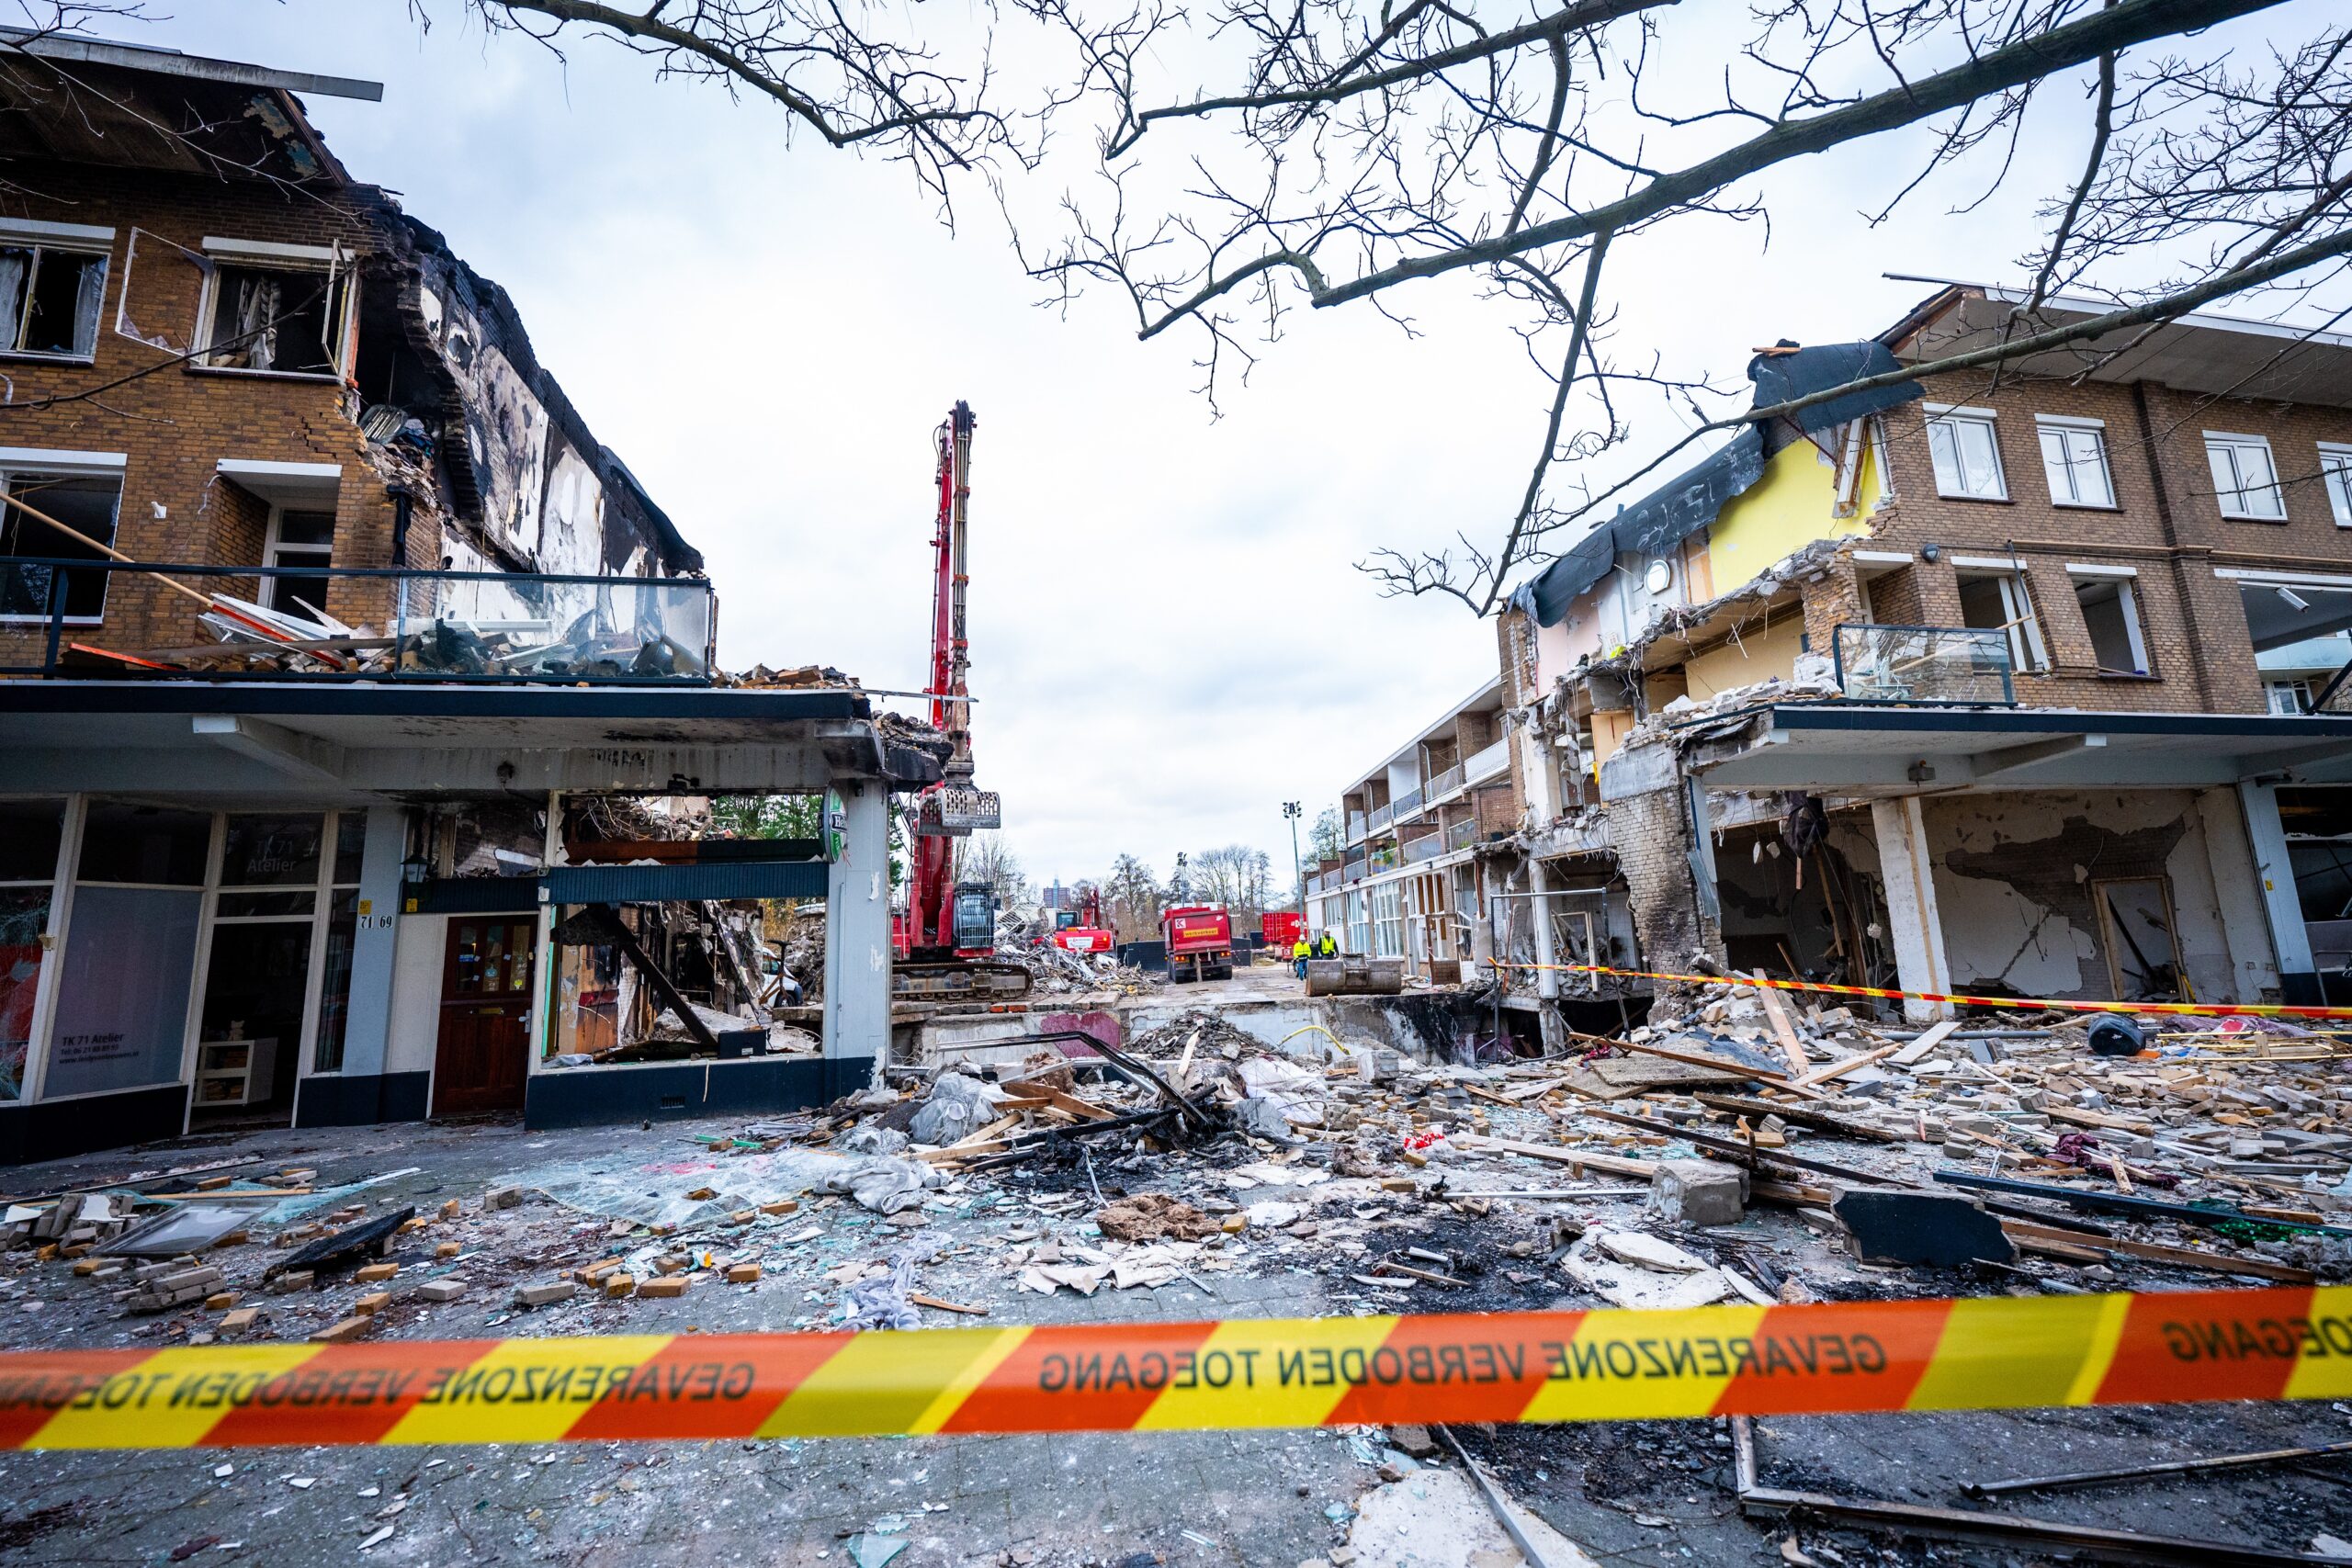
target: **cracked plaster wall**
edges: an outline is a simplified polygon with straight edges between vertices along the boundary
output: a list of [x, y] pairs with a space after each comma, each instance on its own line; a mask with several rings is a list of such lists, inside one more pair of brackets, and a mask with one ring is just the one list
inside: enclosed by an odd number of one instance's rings
[[1996, 982], [2029, 996], [2106, 998], [2113, 988], [2091, 889], [2097, 880], [2161, 876], [2169, 878], [2178, 956], [2200, 1000], [2256, 1001], [2277, 992], [2278, 978], [2243, 823], [2227, 791], [2041, 792], [1934, 798], [1925, 803], [1939, 904], [1954, 983], [1962, 988]]

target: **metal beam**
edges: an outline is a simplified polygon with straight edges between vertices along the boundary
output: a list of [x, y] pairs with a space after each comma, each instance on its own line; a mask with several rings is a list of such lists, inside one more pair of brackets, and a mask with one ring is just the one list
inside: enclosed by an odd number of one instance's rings
[[187, 54], [178, 51], [58, 34], [16, 27], [0, 28], [0, 52], [101, 64], [179, 77], [378, 102], [383, 97], [383, 85], [369, 81], [289, 71]]
[[2087, 750], [2107, 747], [2109, 738], [2099, 734], [2069, 735], [1997, 749], [1971, 758], [1973, 775], [1979, 782], [2031, 768], [2056, 760], [2076, 757]]
[[345, 758], [342, 748], [321, 739], [262, 720], [229, 715], [196, 715], [190, 718], [193, 734], [258, 762], [289, 777], [310, 783], [342, 781]]

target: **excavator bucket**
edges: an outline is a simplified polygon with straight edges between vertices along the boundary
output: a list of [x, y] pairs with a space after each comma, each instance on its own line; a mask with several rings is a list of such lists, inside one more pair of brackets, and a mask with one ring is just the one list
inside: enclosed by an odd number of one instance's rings
[[1001, 822], [1001, 798], [998, 793], [957, 786], [947, 786], [924, 792], [918, 798], [916, 832], [922, 836], [964, 837], [973, 831], [1000, 829]]

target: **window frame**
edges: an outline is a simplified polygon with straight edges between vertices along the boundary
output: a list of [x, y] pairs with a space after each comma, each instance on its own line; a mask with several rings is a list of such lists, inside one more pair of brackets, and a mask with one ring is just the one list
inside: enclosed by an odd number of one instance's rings
[[[31, 258], [9, 346], [0, 347], [0, 359], [21, 360], [45, 364], [93, 365], [104, 319], [107, 288], [110, 280], [114, 229], [83, 225], [38, 223], [28, 220], [0, 220], [0, 249], [29, 251]], [[44, 256], [54, 254], [96, 261], [99, 276], [96, 304], [91, 321], [91, 347], [87, 353], [42, 351], [22, 347], [27, 318], [33, 302], [34, 288]]]
[[[332, 526], [328, 544], [287, 543], [282, 536], [282, 523], [287, 512], [327, 516], [332, 524], [335, 510], [271, 502], [263, 549], [263, 566], [273, 568], [315, 565], [322, 573], [331, 570], [333, 562]], [[278, 592], [286, 579], [270, 575], [263, 579], [259, 602], [266, 607], [283, 615], [305, 615], [296, 606], [277, 604]]]
[[2138, 669], [2120, 671], [2098, 665], [2093, 672], [2101, 679], [2149, 680], [2157, 679], [2148, 644], [2144, 618], [2136, 590], [2136, 570], [2110, 568], [2079, 568], [2070, 564], [2066, 570], [2080, 609], [2084, 588], [2112, 584], [2122, 618], [2128, 646]]
[[2338, 528], [2352, 529], [2352, 444], [2319, 442], [2317, 446], [2324, 485], [2329, 499], [2334, 522]]
[[[2224, 500], [2224, 493], [2217, 482], [2214, 499], [2221, 516], [2226, 520], [2281, 524], [2290, 521], [2275, 454], [2267, 436], [2206, 430], [2202, 434], [2208, 459], [2209, 479], [2216, 449], [2234, 452], [2245, 447], [2260, 447], [2269, 467], [2270, 479], [2265, 488], [2277, 505], [2276, 513], [2259, 513], [2233, 509]], [[2242, 481], [2228, 491], [2228, 495], [2243, 496], [2253, 493]], [[2233, 476], [2238, 469], [2233, 457], [2232, 466]]]
[[[116, 487], [114, 517], [106, 544], [113, 547], [119, 537], [126, 491], [127, 455], [39, 448], [0, 448], [0, 494], [12, 493], [11, 488], [18, 478], [47, 479], [112, 479]], [[62, 626], [88, 627], [102, 626], [114, 574], [104, 573], [97, 613], [88, 616], [68, 615], [59, 618]], [[47, 626], [50, 615], [0, 612], [0, 626]], [[0, 533], [5, 533], [12, 509], [0, 502]], [[0, 562], [24, 558], [40, 558], [0, 554]]]
[[1998, 583], [2007, 624], [1999, 628], [1966, 628], [2003, 630], [2008, 643], [2014, 674], [2048, 674], [2052, 668], [2027, 575], [2022, 567], [2005, 567], [2000, 569], [1960, 567], [1956, 572], [1956, 583], [1981, 581]]
[[[309, 246], [207, 236], [202, 243], [202, 257], [207, 264], [198, 305], [195, 337], [202, 345], [188, 361], [187, 369], [194, 374], [286, 378], [318, 383], [344, 384], [350, 376], [356, 340], [356, 256], [340, 245]], [[214, 364], [215, 315], [220, 307], [223, 269], [327, 277], [330, 302], [338, 303], [331, 355], [334, 368], [326, 371], [288, 370]]]
[[[2070, 509], [2120, 511], [2107, 440], [2104, 420], [2080, 416], [2035, 414], [2037, 441], [2052, 506]], [[2104, 488], [2105, 499], [2097, 501], [2060, 496], [2046, 442], [2055, 434], [2064, 445], [2068, 435], [2090, 435], [2096, 451], [2098, 473]], [[2071, 482], [2080, 466], [2069, 456], [2061, 466]]]
[[[1999, 446], [1997, 411], [1979, 407], [1931, 403], [1924, 405], [1930, 466], [1938, 495], [1942, 499], [1985, 502], [2008, 502], [2012, 499], [2007, 484], [2006, 467]], [[1964, 425], [1978, 425], [1984, 431], [1992, 458], [1992, 476], [1996, 492], [1983, 494], [1947, 488], [1942, 465], [1937, 460], [1935, 430], [1939, 424], [1953, 431], [1954, 459], [1960, 458], [1958, 429]], [[1964, 479], [1964, 475], [1956, 474], [1954, 479]]]

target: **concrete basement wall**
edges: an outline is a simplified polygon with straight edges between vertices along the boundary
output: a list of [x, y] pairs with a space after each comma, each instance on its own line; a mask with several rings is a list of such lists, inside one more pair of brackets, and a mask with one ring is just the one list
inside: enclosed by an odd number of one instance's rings
[[2032, 792], [1933, 798], [1925, 804], [1939, 900], [1955, 986], [2001, 983], [2027, 996], [2107, 998], [2113, 989], [2092, 886], [2098, 880], [2158, 876], [2169, 878], [2177, 953], [2199, 1000], [2275, 1000], [2278, 983], [2247, 842], [2236, 803], [2223, 791]]

